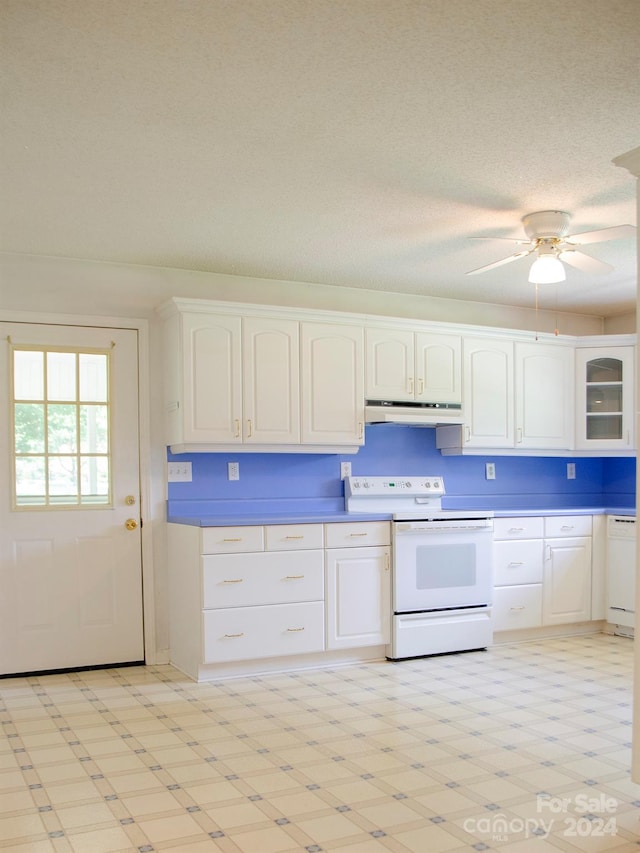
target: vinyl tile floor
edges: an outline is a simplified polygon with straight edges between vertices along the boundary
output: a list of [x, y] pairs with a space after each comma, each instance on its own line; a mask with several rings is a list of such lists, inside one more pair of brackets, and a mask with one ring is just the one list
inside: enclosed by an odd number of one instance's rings
[[640, 851], [640, 786], [630, 782], [632, 640], [602, 634], [495, 646], [486, 651], [392, 663], [382, 662], [197, 684], [169, 666], [131, 667], [0, 680], [0, 850], [15, 853], [96, 853], [174, 851], [181, 853], [286, 853], [290, 851], [361, 853], [433, 853], [498, 850], [502, 853], [536, 853], [540, 851]]

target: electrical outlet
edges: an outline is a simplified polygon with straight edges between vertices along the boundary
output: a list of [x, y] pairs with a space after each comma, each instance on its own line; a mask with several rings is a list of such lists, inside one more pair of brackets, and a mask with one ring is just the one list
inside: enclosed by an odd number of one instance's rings
[[237, 481], [240, 479], [239, 466], [239, 462], [228, 462], [228, 481]]
[[567, 479], [571, 480], [576, 479], [576, 467], [575, 463], [567, 463]]
[[179, 462], [173, 461], [167, 463], [167, 476], [168, 482], [192, 482], [192, 462]]
[[340, 470], [341, 474], [341, 479], [343, 480], [351, 475], [352, 471], [351, 466], [351, 462], [341, 462], [341, 466]]
[[495, 463], [485, 463], [485, 476], [487, 480], [495, 480], [496, 476]]

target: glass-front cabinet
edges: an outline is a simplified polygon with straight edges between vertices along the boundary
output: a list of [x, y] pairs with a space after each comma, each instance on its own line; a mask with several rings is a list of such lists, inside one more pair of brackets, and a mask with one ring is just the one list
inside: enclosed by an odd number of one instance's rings
[[576, 440], [576, 449], [632, 449], [634, 445], [633, 416], [633, 393], [634, 385], [633, 372], [634, 348], [630, 346], [605, 348], [578, 348], [576, 352], [577, 429]]

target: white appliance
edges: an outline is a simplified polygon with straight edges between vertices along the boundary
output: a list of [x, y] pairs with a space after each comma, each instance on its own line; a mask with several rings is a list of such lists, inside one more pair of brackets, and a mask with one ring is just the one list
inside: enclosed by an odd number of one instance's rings
[[607, 543], [607, 621], [616, 626], [616, 632], [632, 636], [635, 623], [636, 537], [636, 518], [628, 516], [610, 516], [608, 520]]
[[445, 493], [444, 482], [440, 476], [364, 477], [353, 476], [345, 479], [345, 505], [348, 512], [388, 513], [392, 516], [393, 563], [392, 572], [392, 635], [386, 656], [392, 660], [485, 648], [492, 643], [492, 556], [493, 512], [442, 510], [442, 497]]

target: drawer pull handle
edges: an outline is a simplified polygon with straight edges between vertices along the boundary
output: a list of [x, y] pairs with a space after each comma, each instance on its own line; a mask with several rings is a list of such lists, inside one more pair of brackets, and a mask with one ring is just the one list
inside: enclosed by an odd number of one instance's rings
[[240, 632], [240, 633], [229, 634], [225, 633], [223, 638], [239, 638], [244, 636], [244, 632]]
[[572, 530], [574, 529], [574, 525], [562, 525], [561, 528], [561, 530]]
[[287, 535], [286, 537], [285, 535], [285, 540], [302, 540], [304, 539], [304, 535]]
[[510, 527], [508, 532], [513, 533], [522, 532], [526, 529], [523, 527]]
[[351, 538], [352, 537], [365, 537], [369, 534], [366, 532], [363, 532], [359, 533], [353, 533], [349, 534]]
[[510, 567], [516, 567], [524, 565], [524, 562], [522, 561], [512, 561], [507, 565]]
[[302, 579], [304, 578], [304, 574], [300, 574], [302, 575], [289, 576], [285, 576], [284, 580]]
[[241, 536], [236, 538], [225, 538], [221, 541], [226, 542], [241, 542], [242, 540]]
[[303, 627], [289, 628], [287, 628], [287, 632], [301, 632], [305, 630], [304, 625]]
[[242, 583], [244, 579], [225, 579], [224, 578], [223, 583], [227, 584], [231, 584]]
[[521, 611], [525, 609], [525, 606], [514, 606], [509, 609], [512, 611]]

